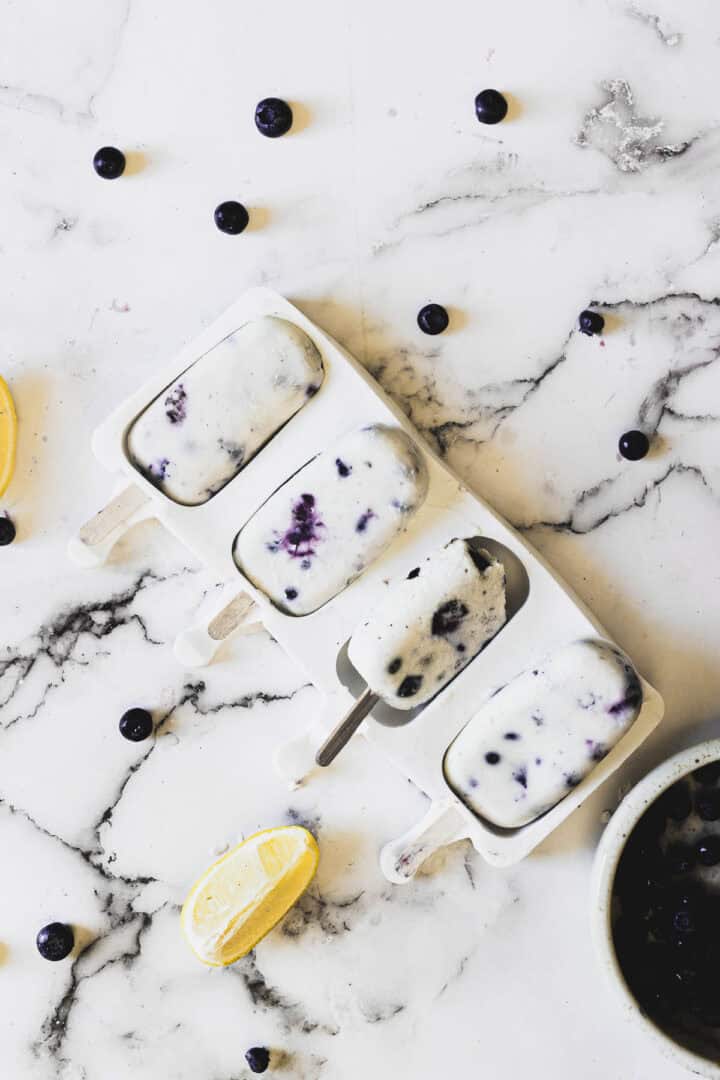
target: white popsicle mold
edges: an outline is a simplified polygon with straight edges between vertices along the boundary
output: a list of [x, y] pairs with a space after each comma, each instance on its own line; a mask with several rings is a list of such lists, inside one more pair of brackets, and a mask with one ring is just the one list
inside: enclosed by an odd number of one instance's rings
[[[424, 557], [456, 537], [478, 536], [502, 546], [522, 568], [527, 582], [526, 598], [502, 630], [442, 692], [417, 712], [403, 714], [403, 723], [375, 709], [359, 730], [431, 799], [430, 816], [385, 850], [380, 864], [390, 881], [409, 880], [423, 857], [440, 845], [465, 836], [492, 865], [507, 865], [522, 859], [554, 829], [640, 745], [662, 718], [663, 699], [644, 681], [645, 700], [639, 716], [627, 734], [575, 789], [543, 817], [517, 830], [498, 830], [477, 819], [449, 790], [442, 771], [443, 756], [453, 738], [490, 694], [537, 659], [574, 639], [599, 636], [612, 641], [587, 610], [538, 555], [484, 501], [464, 486], [422, 439], [403, 414], [357, 361], [289, 302], [269, 289], [257, 288], [245, 294], [116, 409], [94, 434], [93, 450], [102, 464], [146, 497], [123, 522], [115, 520], [111, 531], [98, 543], [99, 559], [81, 539], [71, 544], [71, 554], [84, 565], [100, 562], [137, 515], [156, 517], [223, 580], [236, 583], [243, 600], [227, 602], [209, 618], [179, 636], [178, 651], [185, 664], [207, 663], [236, 626], [258, 618], [329, 699], [316, 728], [295, 738], [291, 748], [276, 755], [276, 763], [293, 783], [301, 782], [300, 769], [312, 767], [312, 750], [357, 699], [340, 677], [338, 658], [355, 628], [376, 605], [392, 579], [402, 577]], [[347, 431], [373, 423], [399, 425], [415, 440], [425, 458], [430, 478], [427, 498], [406, 529], [358, 579], [318, 610], [300, 618], [279, 610], [240, 573], [232, 557], [236, 534], [259, 506], [294, 472]], [[326, 375], [321, 389], [222, 490], [205, 504], [187, 507], [173, 502], [137, 472], [126, 454], [126, 435], [137, 415], [198, 357], [248, 320], [274, 314], [297, 325], [311, 337], [322, 355]]]

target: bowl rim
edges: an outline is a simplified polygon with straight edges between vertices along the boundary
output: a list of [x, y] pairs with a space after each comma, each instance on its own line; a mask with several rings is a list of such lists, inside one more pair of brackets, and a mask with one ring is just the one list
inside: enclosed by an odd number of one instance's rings
[[713, 1061], [681, 1045], [652, 1021], [642, 1010], [626, 984], [614, 949], [610, 921], [613, 883], [618, 863], [629, 837], [646, 810], [663, 791], [704, 764], [720, 759], [720, 737], [700, 743], [680, 751], [656, 766], [627, 793], [610, 819], [601, 838], [595, 855], [591, 883], [591, 927], [595, 950], [608, 985], [623, 1009], [626, 1019], [637, 1022], [647, 1034], [653, 1037], [665, 1054], [697, 1075], [714, 1080], [720, 1080], [720, 1061]]

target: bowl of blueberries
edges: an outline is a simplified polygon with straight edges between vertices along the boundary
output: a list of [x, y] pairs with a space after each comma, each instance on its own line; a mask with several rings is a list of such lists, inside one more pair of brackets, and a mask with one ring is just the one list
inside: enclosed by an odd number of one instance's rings
[[594, 868], [593, 889], [593, 931], [602, 966], [627, 1015], [657, 1039], [666, 1053], [698, 1075], [720, 1079], [720, 738], [683, 751], [661, 764], [630, 791], [613, 815], [599, 844]]

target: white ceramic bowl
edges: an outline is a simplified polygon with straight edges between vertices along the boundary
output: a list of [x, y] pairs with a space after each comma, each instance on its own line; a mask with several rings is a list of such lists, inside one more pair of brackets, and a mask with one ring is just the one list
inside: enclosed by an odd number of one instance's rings
[[593, 901], [592, 928], [597, 954], [606, 977], [627, 1018], [640, 1025], [675, 1062], [683, 1065], [696, 1075], [720, 1080], [720, 1062], [714, 1062], [680, 1045], [647, 1017], [626, 985], [619, 966], [613, 943], [611, 923], [611, 903], [615, 872], [629, 836], [649, 805], [667, 788], [702, 765], [720, 758], [720, 739], [705, 742], [680, 752], [659, 765], [632, 789], [619, 805], [606, 828], [597, 851], [593, 871], [591, 895]]

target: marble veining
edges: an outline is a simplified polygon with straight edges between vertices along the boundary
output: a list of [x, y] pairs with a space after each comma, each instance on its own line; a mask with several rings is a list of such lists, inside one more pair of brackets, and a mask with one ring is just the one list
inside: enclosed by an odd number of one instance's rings
[[[0, 507], [12, 514], [19, 536], [0, 556], [3, 573], [0, 655], [0, 1026], [4, 1076], [17, 1080], [249, 1080], [243, 1053], [254, 1044], [272, 1048], [272, 1076], [308, 1080], [484, 1075], [495, 1080], [645, 1078], [674, 1080], [684, 1075], [617, 1015], [593, 964], [587, 921], [587, 876], [596, 839], [622, 792], [668, 752], [717, 732], [720, 487], [720, 204], [717, 113], [720, 16], [710, 0], [680, 7], [669, 0], [486, 7], [319, 4], [315, 12], [278, 0], [270, 34], [255, 9], [221, 0], [209, 11], [161, 0], [80, 0], [69, 9], [5, 4], [0, 62], [2, 361], [22, 422], [17, 474]], [[266, 282], [286, 295], [355, 354], [458, 473], [531, 541], [592, 609], [666, 699], [666, 721], [643, 749], [529, 859], [508, 871], [491, 871], [465, 843], [440, 851], [406, 889], [387, 885], [377, 867], [377, 850], [422, 814], [427, 799], [358, 739], [317, 779], [289, 793], [271, 773], [272, 752], [322, 708], [321, 696], [264, 631], [239, 633], [203, 673], [182, 670], [171, 652], [176, 631], [216, 604], [220, 583], [155, 522], [137, 525], [98, 572], [79, 571], [65, 558], [66, 539], [109, 495], [108, 477], [90, 454], [90, 433], [112, 407], [247, 287]], [[181, 940], [177, 915], [190, 883], [217, 855], [260, 827], [306, 823], [322, 846], [320, 873], [307, 894], [254, 954], [225, 971], [204, 970]], [[255, 103], [270, 92], [291, 99], [297, 128], [282, 140], [261, 139], [252, 122]], [[49, 965], [34, 950], [36, 930], [56, 918], [76, 925], [79, 949], [69, 961]], [[509, 120], [487, 129], [474, 120], [473, 97], [492, 85], [512, 96]], [[250, 208], [251, 227], [235, 238], [214, 229], [212, 211], [224, 199], [239, 199]], [[116, 729], [125, 708], [151, 708], [156, 734], [146, 743], [126, 743]], [[129, 168], [120, 181], [102, 181], [91, 171], [92, 154], [107, 143], [124, 148]], [[449, 331], [430, 339], [417, 331], [416, 312], [431, 300], [449, 308]], [[618, 457], [618, 436], [637, 426], [653, 437], [651, 454], [635, 464]], [[589, 305], [606, 316], [601, 337], [580, 335], [576, 316]]]

